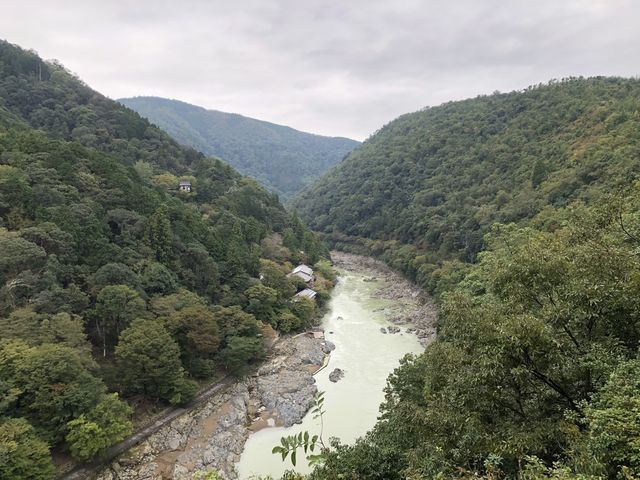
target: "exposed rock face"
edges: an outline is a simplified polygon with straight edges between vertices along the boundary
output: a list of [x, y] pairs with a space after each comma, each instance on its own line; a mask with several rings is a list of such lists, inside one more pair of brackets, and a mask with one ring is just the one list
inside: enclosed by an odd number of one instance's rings
[[246, 383], [239, 383], [225, 392], [214, 396], [202, 405], [186, 413], [152, 435], [138, 446], [119, 458], [97, 476], [96, 480], [159, 480], [163, 479], [184, 480], [191, 480], [194, 472], [201, 469], [216, 469], [227, 478], [232, 479], [236, 477], [232, 467], [241, 454], [248, 432], [246, 427], [247, 419], [247, 404], [249, 400], [249, 392]]
[[387, 329], [385, 327], [381, 327], [380, 330], [381, 333], [386, 334], [387, 334]]
[[387, 329], [388, 333], [393, 334], [399, 333], [401, 331], [400, 327], [394, 326], [389, 326]]
[[329, 375], [329, 379], [330, 381], [335, 383], [342, 379], [343, 378], [345, 373], [344, 370], [343, 370], [339, 368], [335, 368]]
[[177, 418], [102, 470], [95, 478], [101, 480], [192, 480], [194, 471], [214, 469], [226, 479], [232, 480], [238, 478], [233, 466], [239, 459], [250, 431], [251, 420], [266, 418], [265, 424], [274, 423], [287, 426], [300, 422], [312, 404], [317, 388], [312, 375], [322, 366], [325, 358], [326, 340], [302, 335], [283, 339], [274, 346], [271, 359], [261, 367], [253, 378], [239, 383], [212, 397], [203, 404]]
[[300, 421], [313, 403], [313, 397], [317, 391], [314, 379], [309, 374], [305, 375], [298, 371], [284, 369], [278, 373], [257, 378], [257, 392], [263, 405], [272, 413], [278, 424], [288, 427]]
[[340, 252], [332, 251], [331, 256], [336, 266], [358, 271], [370, 275], [370, 279], [384, 281], [384, 287], [376, 293], [376, 297], [391, 300], [396, 300], [398, 304], [383, 309], [391, 322], [397, 325], [412, 324], [412, 327], [421, 344], [425, 346], [435, 339], [438, 310], [430, 296], [424, 293], [421, 289], [393, 271], [382, 262], [372, 258]]

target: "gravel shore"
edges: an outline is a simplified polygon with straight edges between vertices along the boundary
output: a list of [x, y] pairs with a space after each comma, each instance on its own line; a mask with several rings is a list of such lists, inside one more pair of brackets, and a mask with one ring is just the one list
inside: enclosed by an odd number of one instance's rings
[[391, 269], [384, 263], [373, 258], [336, 251], [331, 251], [331, 257], [336, 267], [363, 273], [368, 276], [367, 280], [373, 282], [382, 281], [383, 287], [375, 293], [378, 298], [395, 301], [393, 305], [382, 309], [388, 320], [397, 325], [408, 326], [408, 331], [415, 334], [419, 339], [421, 344], [425, 347], [435, 339], [437, 324], [438, 310], [431, 297], [426, 294], [418, 287]]

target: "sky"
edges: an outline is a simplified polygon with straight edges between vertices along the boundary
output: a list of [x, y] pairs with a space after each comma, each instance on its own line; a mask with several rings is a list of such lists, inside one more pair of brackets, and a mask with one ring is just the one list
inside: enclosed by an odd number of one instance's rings
[[57, 59], [93, 88], [112, 98], [151, 95], [178, 99], [210, 109], [233, 112], [319, 134], [364, 139], [401, 114], [451, 101], [499, 91], [510, 91], [564, 77], [601, 75], [640, 76], [640, 0], [311, 0], [1, 0], [0, 37], [37, 52], [46, 59]]

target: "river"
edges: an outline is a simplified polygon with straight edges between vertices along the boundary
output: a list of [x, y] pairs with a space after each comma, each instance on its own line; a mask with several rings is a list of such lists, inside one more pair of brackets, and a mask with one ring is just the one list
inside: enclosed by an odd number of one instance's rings
[[[363, 272], [341, 269], [338, 284], [333, 292], [327, 312], [322, 321], [326, 339], [334, 343], [336, 348], [332, 353], [328, 367], [317, 373], [315, 377], [319, 391], [325, 391], [324, 438], [339, 437], [342, 442], [349, 443], [365, 433], [375, 424], [384, 395], [383, 390], [388, 376], [397, 366], [400, 359], [407, 353], [418, 353], [424, 350], [415, 335], [405, 333], [383, 334], [379, 328], [392, 325], [386, 318], [395, 301], [376, 298], [375, 292], [384, 286], [384, 280], [371, 281]], [[319, 421], [308, 412], [301, 424], [288, 428], [265, 428], [251, 435], [246, 444], [240, 460], [236, 467], [241, 480], [249, 479], [253, 475], [271, 475], [278, 479], [286, 469], [291, 467], [289, 460], [284, 464], [279, 456], [271, 453], [272, 447], [280, 443], [280, 437], [306, 430], [313, 434], [319, 432]], [[336, 383], [329, 381], [329, 375], [334, 368], [342, 368], [345, 372], [344, 378]], [[297, 470], [305, 474], [309, 469], [303, 456], [299, 453]]]

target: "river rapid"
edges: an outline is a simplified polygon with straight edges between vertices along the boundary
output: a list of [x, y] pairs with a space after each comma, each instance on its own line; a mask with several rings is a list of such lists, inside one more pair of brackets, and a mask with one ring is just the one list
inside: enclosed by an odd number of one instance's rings
[[[376, 271], [355, 268], [352, 261], [341, 263], [339, 281], [333, 292], [327, 312], [322, 321], [326, 340], [335, 344], [336, 348], [331, 354], [328, 366], [315, 375], [318, 390], [325, 392], [324, 440], [337, 436], [342, 442], [349, 443], [366, 433], [375, 424], [384, 395], [383, 390], [388, 376], [398, 365], [401, 358], [408, 353], [419, 353], [423, 351], [423, 346], [416, 335], [405, 331], [411, 325], [403, 325], [398, 333], [382, 333], [380, 328], [387, 329], [393, 325], [390, 320], [401, 323], [402, 313], [414, 306], [404, 298], [386, 299], [381, 297], [380, 292], [390, 288], [388, 277], [375, 275]], [[281, 437], [307, 430], [313, 435], [320, 432], [319, 419], [314, 419], [312, 413], [307, 413], [301, 424], [286, 428], [266, 428], [250, 435], [236, 468], [240, 479], [248, 479], [253, 475], [272, 475], [275, 479], [292, 466], [290, 462], [283, 463], [280, 456], [271, 453], [272, 448], [279, 443]], [[329, 375], [336, 367], [345, 371], [344, 378], [336, 383], [329, 381]], [[303, 457], [299, 455], [296, 470], [304, 473], [310, 470]]]

